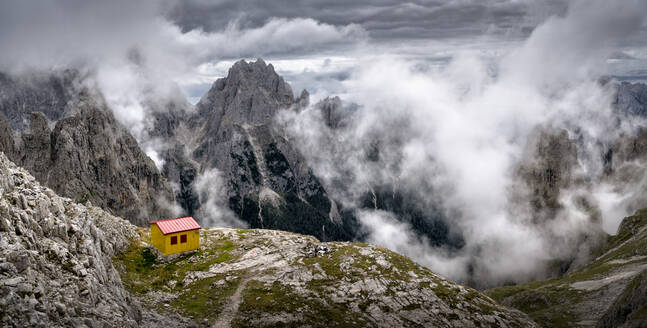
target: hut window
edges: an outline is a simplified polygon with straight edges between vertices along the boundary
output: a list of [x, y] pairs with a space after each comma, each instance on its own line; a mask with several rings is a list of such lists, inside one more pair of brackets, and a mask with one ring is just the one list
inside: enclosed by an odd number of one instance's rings
[[173, 245], [177, 244], [177, 236], [172, 236], [171, 239], [171, 245]]
[[183, 235], [181, 235], [180, 238], [180, 243], [186, 243], [187, 241], [187, 235], [185, 234]]

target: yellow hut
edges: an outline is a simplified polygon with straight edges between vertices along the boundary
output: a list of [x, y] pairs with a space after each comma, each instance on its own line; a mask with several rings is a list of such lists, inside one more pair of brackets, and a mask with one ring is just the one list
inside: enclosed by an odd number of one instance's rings
[[150, 222], [150, 230], [151, 244], [157, 248], [163, 255], [167, 255], [194, 250], [198, 249], [200, 245], [199, 234], [200, 225], [191, 217], [181, 217]]

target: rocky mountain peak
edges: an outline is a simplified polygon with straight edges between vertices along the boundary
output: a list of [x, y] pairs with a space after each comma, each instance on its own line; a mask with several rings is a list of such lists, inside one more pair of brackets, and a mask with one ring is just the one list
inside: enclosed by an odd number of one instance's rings
[[291, 87], [275, 72], [274, 67], [259, 59], [255, 62], [238, 61], [230, 68], [227, 77], [216, 80], [208, 92], [196, 106], [201, 117], [209, 117], [219, 123], [226, 117], [230, 123], [248, 123], [253, 124], [266, 123], [270, 121], [278, 109], [291, 107], [294, 102], [294, 96]]
[[309, 92], [305, 89], [303, 89], [299, 96], [295, 101], [297, 104], [299, 110], [303, 109], [309, 106], [310, 100], [310, 96]]
[[48, 118], [41, 112], [31, 112], [30, 118], [29, 133], [33, 135], [39, 135], [45, 133], [49, 133]]

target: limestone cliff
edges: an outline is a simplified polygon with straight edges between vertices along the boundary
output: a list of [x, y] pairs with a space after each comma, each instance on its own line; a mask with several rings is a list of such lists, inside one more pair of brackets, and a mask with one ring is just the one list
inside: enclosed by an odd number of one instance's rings
[[[81, 202], [88, 200], [99, 206], [136, 224], [143, 225], [152, 219], [172, 216], [169, 205], [173, 200], [173, 194], [169, 184], [160, 173], [151, 159], [143, 152], [130, 132], [118, 122], [99, 94], [87, 89], [76, 91], [78, 87], [68, 80], [67, 84], [45, 83], [27, 86], [17, 83], [0, 85], [4, 98], [0, 98], [0, 149], [12, 160], [29, 171], [37, 180], [60, 194]], [[65, 108], [45, 110], [36, 103], [60, 104], [66, 100]], [[43, 87], [42, 94], [30, 88]], [[12, 119], [7, 121], [4, 115], [9, 115]], [[58, 81], [55, 74], [51, 81]], [[49, 92], [50, 88], [61, 92]], [[62, 98], [55, 101], [56, 94]]]

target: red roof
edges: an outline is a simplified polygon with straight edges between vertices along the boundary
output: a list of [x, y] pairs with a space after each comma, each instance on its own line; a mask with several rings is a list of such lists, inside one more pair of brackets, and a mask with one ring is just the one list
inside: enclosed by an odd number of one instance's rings
[[150, 224], [156, 224], [160, 229], [164, 235], [171, 233], [173, 233], [192, 230], [201, 229], [200, 225], [191, 217], [179, 217], [177, 218], [154, 221], [150, 222]]

